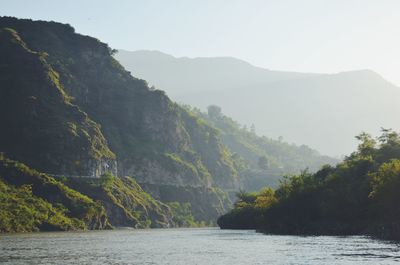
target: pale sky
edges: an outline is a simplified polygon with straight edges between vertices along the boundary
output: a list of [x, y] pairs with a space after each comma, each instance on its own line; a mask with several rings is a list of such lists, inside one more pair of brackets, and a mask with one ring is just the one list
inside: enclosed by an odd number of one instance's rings
[[286, 70], [304, 72], [320, 72], [331, 73], [359, 69], [372, 69], [395, 84], [400, 85], [400, 0], [241, 0], [185, 0], [133, 1], [71, 0], [67, 1], [55, 0], [0, 0], [0, 15], [46, 20], [52, 20], [71, 24], [80, 33], [93, 36], [115, 48], [130, 50], [144, 49], [161, 51], [179, 57], [183, 56], [194, 57], [231, 56], [245, 60], [255, 65], [275, 70]]

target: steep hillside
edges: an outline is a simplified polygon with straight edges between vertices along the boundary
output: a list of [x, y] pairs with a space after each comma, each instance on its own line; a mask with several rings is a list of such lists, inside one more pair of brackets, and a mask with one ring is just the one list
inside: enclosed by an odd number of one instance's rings
[[108, 162], [111, 172], [115, 167], [115, 156], [108, 147], [105, 139], [101, 132], [100, 127], [75, 105], [71, 104], [71, 99], [65, 92], [59, 80], [59, 75], [46, 61], [47, 54], [31, 51], [14, 30], [5, 28], [0, 31], [0, 55], [2, 59], [0, 65], [0, 118], [2, 126], [0, 133], [0, 151], [4, 152], [9, 157], [21, 161], [38, 170], [55, 174], [88, 175], [101, 175], [105, 170], [103, 164]]
[[220, 107], [214, 105], [210, 105], [207, 112], [203, 112], [198, 109], [188, 106], [184, 106], [188, 111], [201, 118], [218, 130], [221, 136], [222, 141], [234, 154], [232, 157], [241, 177], [241, 187], [249, 191], [257, 191], [267, 185], [272, 186], [276, 186], [283, 175], [297, 173], [307, 168], [313, 172], [317, 170], [323, 165], [328, 164], [332, 165], [338, 162], [338, 160], [325, 156], [320, 155], [318, 152], [304, 145], [298, 146], [281, 141], [257, 135], [253, 128], [248, 129], [223, 114]]
[[21, 163], [6, 158], [0, 154], [0, 232], [24, 232], [42, 230], [65, 230], [88, 229], [103, 229], [109, 227], [109, 224], [106, 213], [101, 204], [78, 192], [69, 188], [65, 185], [48, 175], [36, 171]]
[[256, 67], [235, 58], [177, 58], [157, 52], [143, 51], [130, 52], [120, 51], [114, 56], [128, 69], [135, 72], [139, 77], [144, 78], [151, 84], [164, 89], [174, 100], [204, 109], [211, 104], [221, 106], [226, 114], [243, 124], [255, 124], [256, 130], [259, 134], [275, 138], [282, 136], [286, 141], [305, 144], [325, 154], [339, 156], [351, 152], [357, 146], [353, 136], [363, 131], [376, 134], [380, 127], [400, 129], [397, 121], [400, 114], [400, 109], [397, 99], [400, 95], [400, 89], [388, 82], [372, 71], [366, 70], [329, 74], [304, 74], [273, 71]]
[[[156, 200], [147, 193], [130, 177], [120, 178], [107, 174], [99, 178], [75, 177], [68, 177], [54, 178], [46, 174], [38, 172], [21, 163], [6, 158], [0, 154], [0, 232], [23, 232], [43, 230], [66, 230], [89, 229], [101, 229], [124, 226], [138, 228], [162, 228], [178, 226], [174, 219], [193, 218], [190, 206], [186, 217], [181, 215], [169, 206]], [[196, 223], [190, 224], [183, 223], [179, 225], [196, 225]]]
[[[194, 197], [189, 198], [191, 203], [203, 205], [203, 211], [196, 214], [198, 221], [203, 220], [207, 222], [214, 220], [220, 211], [215, 209], [214, 199], [208, 200], [204, 198], [219, 198], [224, 208], [228, 202], [218, 188], [228, 191], [237, 190], [239, 183], [238, 175], [229, 152], [222, 143], [217, 131], [170, 100], [162, 91], [150, 89], [145, 81], [133, 77], [111, 56], [113, 52], [107, 45], [93, 38], [76, 34], [73, 28], [68, 25], [52, 22], [34, 21], [3, 17], [0, 21], [0, 28], [15, 39], [11, 41], [12, 45], [3, 46], [2, 51], [9, 62], [2, 64], [1, 79], [7, 86], [1, 86], [2, 114], [7, 122], [1, 133], [0, 151], [5, 152], [8, 156], [23, 162], [42, 171], [57, 175], [98, 176], [105, 172], [110, 172], [121, 177], [131, 176], [143, 187], [153, 186], [148, 191], [159, 197], [155, 190], [173, 186], [176, 192], [169, 197], [163, 196], [163, 200], [169, 202], [176, 201], [183, 204], [188, 202], [187, 198], [179, 196], [181, 190], [191, 189]], [[30, 100], [39, 103], [31, 106], [25, 102]], [[92, 169], [95, 164], [96, 174], [84, 169]]]
[[97, 201], [101, 202], [105, 209], [111, 225], [118, 226], [141, 228], [161, 228], [170, 227], [174, 225], [172, 221], [172, 212], [168, 206], [154, 199], [139, 186], [135, 180], [129, 177], [120, 178], [109, 175], [103, 175], [100, 179], [86, 178], [65, 178], [62, 180], [64, 184], [80, 192]]

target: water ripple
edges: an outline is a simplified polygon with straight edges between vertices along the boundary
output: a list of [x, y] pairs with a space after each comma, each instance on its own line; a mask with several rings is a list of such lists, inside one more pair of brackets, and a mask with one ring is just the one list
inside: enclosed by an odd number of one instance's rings
[[357, 236], [351, 237], [331, 237], [327, 236], [313, 237], [279, 236], [259, 234], [251, 231], [208, 229], [169, 229], [139, 230], [118, 230], [110, 231], [39, 233], [7, 235], [0, 236], [0, 263], [16, 265], [25, 264], [74, 264], [163, 265], [192, 265], [277, 264], [303, 264], [307, 265], [324, 264], [392, 264], [400, 261], [400, 249], [398, 244]]

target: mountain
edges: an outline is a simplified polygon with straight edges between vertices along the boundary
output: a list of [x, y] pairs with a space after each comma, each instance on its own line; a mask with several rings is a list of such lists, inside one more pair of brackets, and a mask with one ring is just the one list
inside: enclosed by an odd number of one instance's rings
[[[281, 174], [331, 162], [310, 149], [262, 139], [242, 131], [235, 125], [229, 129], [229, 119], [214, 120], [203, 113], [193, 111], [170, 100], [163, 91], [150, 88], [146, 81], [137, 78], [123, 68], [113, 56], [115, 50], [93, 37], [80, 35], [69, 25], [54, 22], [38, 21], [8, 17], [0, 17], [0, 109], [0, 154], [4, 169], [0, 166], [0, 188], [3, 192], [0, 203], [0, 211], [5, 221], [0, 224], [0, 231], [70, 230], [77, 229], [102, 229], [116, 226], [153, 227], [195, 226], [215, 223], [216, 218], [231, 208], [230, 197], [241, 188], [257, 189], [270, 181], [276, 182]], [[263, 162], [262, 171], [254, 170], [260, 156]], [[268, 165], [274, 170], [273, 179], [266, 174]], [[13, 205], [17, 200], [23, 207], [24, 211], [19, 211]]]
[[231, 57], [189, 58], [185, 57], [179, 58], [157, 51], [148, 51], [144, 50], [136, 51], [132, 51], [118, 50], [114, 57], [123, 65], [138, 76], [147, 80], [157, 87], [165, 86], [165, 90], [173, 97], [181, 95], [189, 92], [210, 91], [216, 91], [230, 89], [237, 87], [247, 86], [248, 84], [257, 82], [268, 83], [297, 78], [302, 78], [310, 76], [318, 76], [315, 74], [306, 74], [291, 72], [283, 72], [267, 70], [262, 68], [255, 67], [244, 61]]
[[[230, 205], [226, 192], [237, 190], [240, 181], [229, 150], [223, 145], [217, 131], [170, 100], [163, 91], [150, 89], [144, 80], [132, 77], [112, 56], [113, 50], [105, 44], [94, 38], [77, 34], [71, 26], [60, 23], [1, 17], [0, 22], [1, 36], [0, 53], [2, 58], [0, 76], [0, 118], [2, 125], [0, 132], [0, 150], [6, 157], [58, 179], [62, 176], [77, 179], [81, 183], [74, 188], [93, 198], [102, 198], [103, 207], [110, 213], [115, 211], [108, 208], [110, 200], [125, 209], [118, 210], [121, 219], [109, 218], [111, 225], [127, 224], [123, 216], [141, 216], [140, 212], [151, 212], [144, 202], [142, 210], [133, 199], [140, 198], [141, 188], [135, 188], [134, 196], [125, 193], [137, 185], [129, 181], [113, 182], [113, 193], [104, 188], [85, 189], [86, 179], [112, 174], [122, 178], [130, 176], [155, 200], [161, 200], [170, 211], [183, 212], [189, 204], [197, 221], [212, 222]], [[165, 214], [160, 214], [159, 224], [171, 225], [164, 218]], [[129, 201], [117, 203], [114, 199], [119, 197]], [[72, 181], [64, 181], [64, 185], [73, 185]], [[176, 207], [176, 203], [185, 209], [181, 211]], [[140, 218], [131, 222], [144, 221]], [[146, 219], [154, 224], [154, 220]]]
[[381, 127], [398, 129], [398, 119], [400, 108], [397, 99], [400, 95], [400, 89], [387, 81], [373, 71], [367, 70], [345, 72], [334, 74], [310, 74], [274, 71], [257, 67], [238, 59], [226, 57], [206, 58], [178, 58], [155, 51], [130, 51], [119, 50], [115, 56], [126, 68], [156, 87], [163, 88], [172, 99], [204, 110], [209, 104], [220, 105], [226, 114], [243, 124], [254, 125], [259, 134], [275, 138], [282, 136], [285, 141], [305, 144], [318, 150], [322, 153], [337, 157], [352, 151], [357, 144], [353, 137], [363, 131], [376, 134]]

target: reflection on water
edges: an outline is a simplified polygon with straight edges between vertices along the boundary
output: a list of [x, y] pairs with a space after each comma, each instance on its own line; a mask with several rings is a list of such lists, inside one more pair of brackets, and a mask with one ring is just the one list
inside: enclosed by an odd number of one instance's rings
[[364, 237], [307, 237], [262, 235], [253, 231], [240, 231], [212, 229], [170, 229], [136, 230], [95, 231], [87, 232], [45, 233], [6, 235], [0, 236], [0, 264], [134, 264], [143, 265], [147, 264], [178, 265], [184, 264], [199, 265], [271, 264], [393, 264], [400, 260], [400, 250], [398, 244], [375, 240]]

